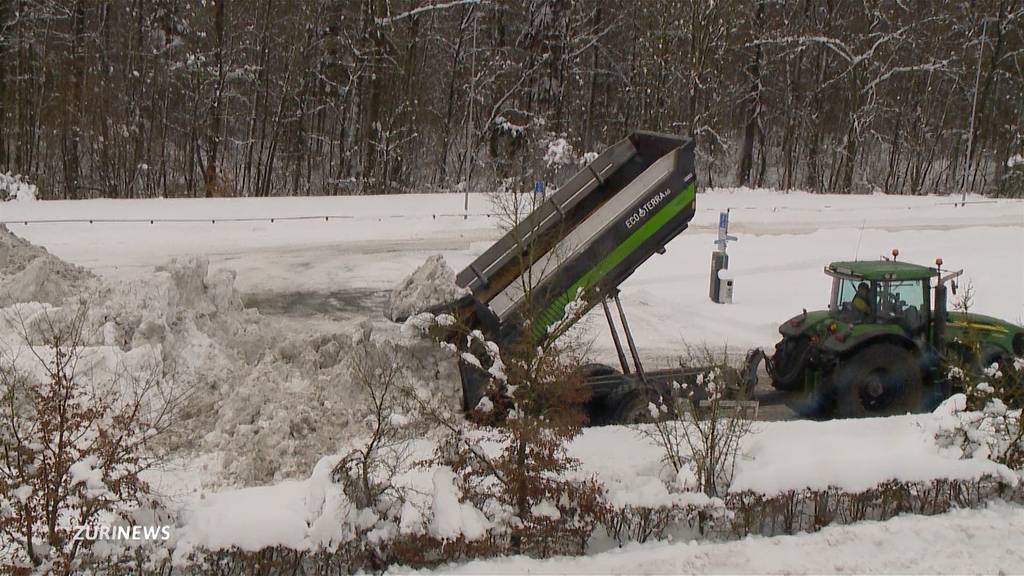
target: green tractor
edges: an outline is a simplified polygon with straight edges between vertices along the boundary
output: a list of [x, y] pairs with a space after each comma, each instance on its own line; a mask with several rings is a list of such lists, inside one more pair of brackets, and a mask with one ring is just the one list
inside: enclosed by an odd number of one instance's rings
[[826, 267], [824, 272], [833, 279], [829, 309], [803, 313], [784, 322], [779, 328], [782, 338], [767, 366], [774, 388], [790, 393], [789, 405], [804, 416], [870, 417], [929, 410], [953, 392], [941, 367], [953, 355], [978, 368], [1024, 355], [1024, 327], [979, 314], [947, 311], [947, 283], [956, 294], [956, 279], [963, 271], [943, 272], [941, 258], [933, 268], [895, 260], [899, 252], [894, 250], [892, 260], [835, 262]]

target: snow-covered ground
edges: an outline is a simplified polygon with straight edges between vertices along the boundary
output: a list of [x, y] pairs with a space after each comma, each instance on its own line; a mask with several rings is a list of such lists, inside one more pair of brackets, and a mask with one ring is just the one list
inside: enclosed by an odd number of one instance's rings
[[[829, 526], [817, 533], [765, 538], [756, 536], [730, 542], [664, 542], [626, 545], [622, 548], [582, 557], [569, 557], [540, 560], [523, 557], [514, 557], [444, 566], [437, 570], [423, 573], [450, 574], [851, 574], [973, 574], [1018, 573], [1024, 565], [1024, 538], [1024, 509], [1014, 505], [995, 503], [982, 510], [957, 510], [937, 517], [901, 516], [882, 523], [870, 521], [848, 526]], [[394, 569], [393, 573], [410, 573]]]
[[[501, 234], [487, 196], [471, 196], [465, 212], [462, 195], [367, 197], [47, 202], [0, 202], [0, 219], [12, 232], [108, 280], [107, 301], [97, 311], [108, 327], [92, 346], [108, 365], [147, 351], [187, 360], [195, 380], [211, 390], [202, 415], [195, 420], [201, 453], [183, 456], [178, 470], [167, 470], [153, 482], [181, 511], [174, 539], [186, 545], [258, 547], [278, 543], [300, 547], [310, 545], [310, 528], [323, 513], [323, 469], [312, 470], [317, 458], [337, 453], [350, 423], [357, 424], [341, 362], [352, 344], [346, 335], [372, 321], [378, 334], [398, 335], [398, 328], [383, 317], [388, 292], [431, 255], [439, 253], [458, 271]], [[975, 289], [973, 310], [1024, 323], [1024, 202], [970, 198], [966, 206], [955, 206], [951, 198], [813, 195], [756, 190], [714, 190], [700, 195], [693, 225], [624, 284], [621, 293], [636, 337], [649, 364], [667, 363], [686, 343], [735, 348], [773, 345], [779, 323], [804, 308], [824, 307], [830, 285], [821, 268], [831, 260], [878, 257], [898, 247], [901, 259], [927, 264], [941, 256], [948, 268], [964, 268]], [[584, 559], [537, 561], [518, 558], [457, 567], [467, 572], [666, 572], [1013, 571], [1020, 568], [1024, 521], [1019, 507], [999, 504], [985, 510], [828, 529], [818, 534], [713, 544], [661, 543], [604, 551]], [[837, 487], [857, 492], [894, 478], [909, 481], [1005, 474], [986, 459], [966, 459], [935, 444], [939, 415], [866, 421], [758, 423], [737, 468], [736, 487], [768, 494], [790, 489]], [[629, 429], [613, 427], [588, 430], [572, 445], [572, 454], [620, 500], [664, 497], [667, 493], [659, 450]], [[720, 210], [731, 209], [732, 233], [741, 239], [729, 247], [736, 290], [734, 305], [716, 305], [707, 300], [709, 260]], [[614, 359], [601, 316], [593, 312], [587, 320], [597, 359]], [[197, 254], [209, 258], [209, 273], [200, 260], [164, 267], [167, 260]], [[40, 267], [23, 279], [26, 293], [51, 268]], [[410, 483], [430, 482], [429, 472], [410, 475]], [[49, 263], [73, 281], [80, 273]], [[250, 310], [239, 307], [234, 288]], [[17, 327], [0, 324], [9, 337]]]
[[[770, 497], [789, 491], [838, 489], [852, 493], [864, 492], [890, 480], [927, 483], [937, 479], [968, 480], [1005, 477], [1008, 482], [1016, 482], [1015, 474], [983, 457], [965, 459], [959, 448], [939, 446], [934, 436], [949, 423], [948, 416], [940, 412], [935, 414], [864, 420], [816, 422], [759, 422], [744, 441], [731, 490], [746, 491]], [[250, 550], [280, 544], [306, 550], [315, 543], [316, 532], [310, 526], [329, 509], [322, 507], [323, 473], [314, 471], [309, 478], [264, 486], [199, 494], [185, 506], [187, 522], [177, 535], [186, 546], [203, 545], [214, 549], [234, 545]], [[672, 499], [663, 450], [638, 430], [617, 426], [586, 429], [571, 445], [568, 453], [582, 463], [577, 475], [597, 478], [608, 491], [608, 500], [617, 506], [655, 506], [668, 504]], [[412, 469], [395, 483], [410, 488], [414, 494], [430, 495], [431, 470]], [[429, 441], [413, 442], [414, 458], [428, 459], [435, 446]], [[430, 516], [430, 498], [416, 502], [425, 518]]]

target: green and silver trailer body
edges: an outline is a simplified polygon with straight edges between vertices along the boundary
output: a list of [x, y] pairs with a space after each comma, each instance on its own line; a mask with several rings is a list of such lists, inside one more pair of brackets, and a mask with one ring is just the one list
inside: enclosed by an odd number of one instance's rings
[[[695, 213], [695, 179], [692, 144], [683, 143], [661, 158], [617, 194], [603, 204], [522, 273], [520, 277], [495, 296], [488, 305], [503, 324], [530, 321], [530, 332], [534, 340], [541, 339], [550, 326], [562, 319], [566, 306], [578, 296], [583, 298], [583, 312], [610, 294], [644, 262], [685, 229]], [[527, 282], [532, 282], [532, 290], [524, 291]]]
[[609, 200], [615, 197], [660, 159], [687, 141], [674, 136], [638, 131], [607, 149], [577, 173], [457, 275], [456, 281], [459, 286], [468, 290], [477, 301], [486, 304], [521, 277], [524, 269], [543, 256]]
[[[461, 304], [471, 328], [480, 327], [501, 345], [527, 338], [537, 343], [548, 336], [549, 328], [563, 319], [567, 305], [581, 296], [581, 314], [611, 295], [637, 268], [687, 227], [695, 212], [695, 144], [692, 139], [638, 131], [606, 151], [457, 276], [457, 283], [471, 293]], [[471, 366], [462, 366], [465, 408], [473, 408], [482, 394], [480, 379]]]

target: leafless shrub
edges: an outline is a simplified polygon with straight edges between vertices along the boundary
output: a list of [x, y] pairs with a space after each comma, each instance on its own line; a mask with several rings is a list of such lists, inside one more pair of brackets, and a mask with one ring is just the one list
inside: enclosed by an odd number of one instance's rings
[[[188, 394], [164, 380], [158, 369], [120, 366], [115, 373], [87, 379], [78, 370], [83, 354], [87, 308], [83, 303], [67, 315], [38, 317], [35, 328], [45, 346], [24, 346], [19, 354], [9, 350], [3, 351], [0, 375], [0, 532], [3, 536], [4, 566], [8, 570], [29, 569], [60, 573], [73, 573], [94, 542], [76, 537], [76, 527], [124, 522], [132, 524], [135, 510], [153, 505], [152, 495], [140, 475], [163, 460], [178, 441], [175, 427], [178, 410]], [[27, 338], [24, 320], [21, 324]]]
[[741, 455], [742, 440], [752, 431], [753, 423], [740, 405], [730, 399], [729, 390], [738, 387], [738, 373], [728, 364], [727, 351], [719, 355], [706, 349], [698, 352], [691, 351], [683, 366], [699, 366], [700, 370], [693, 382], [676, 382], [672, 384], [669, 397], [652, 402], [651, 408], [654, 424], [639, 427], [641, 432], [656, 443], [663, 450], [663, 459], [675, 472], [679, 490], [698, 490], [710, 497], [722, 497], [727, 493], [732, 482], [736, 464]]
[[[449, 466], [459, 477], [463, 498], [486, 514], [492, 523], [491, 540], [494, 550], [540, 556], [581, 553], [602, 512], [601, 487], [593, 480], [570, 479], [568, 473], [578, 468], [579, 463], [567, 455], [567, 443], [580, 432], [586, 420], [581, 408], [588, 396], [582, 385], [581, 358], [570, 337], [556, 345], [553, 338], [535, 346], [524, 344], [501, 349], [478, 333], [469, 333], [470, 349], [460, 353], [490, 378], [483, 401], [468, 415], [471, 422], [485, 427], [478, 429], [461, 417], [442, 410], [421, 398], [417, 399], [424, 414], [451, 434], [440, 444], [431, 465]], [[484, 451], [478, 440], [481, 433], [499, 447], [497, 453]], [[430, 330], [431, 321], [420, 317], [421, 329]], [[450, 328], [449, 318], [441, 321]]]
[[703, 503], [685, 503], [678, 501], [657, 506], [628, 505], [619, 507], [607, 506], [601, 517], [601, 523], [608, 535], [616, 540], [620, 545], [630, 542], [642, 543], [651, 540], [660, 540], [665, 538], [670, 530], [686, 529], [693, 531], [701, 531], [710, 520], [728, 518], [728, 513], [721, 499], [709, 499]]
[[364, 341], [353, 354], [351, 374], [354, 383], [359, 387], [367, 413], [364, 419], [369, 435], [334, 467], [334, 475], [345, 485], [345, 492], [352, 502], [363, 508], [383, 506], [386, 501], [400, 501], [401, 497], [392, 482], [396, 476], [410, 467], [409, 440], [413, 437], [420, 421], [413, 404], [409, 402], [409, 381], [402, 359], [393, 346]]
[[975, 295], [976, 291], [972, 282], [969, 280], [961, 286], [953, 302], [953, 306], [955, 310], [966, 313], [973, 307]]

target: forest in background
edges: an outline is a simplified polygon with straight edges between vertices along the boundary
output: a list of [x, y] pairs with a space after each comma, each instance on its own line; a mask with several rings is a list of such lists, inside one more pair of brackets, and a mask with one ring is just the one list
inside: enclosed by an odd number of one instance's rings
[[[825, 192], [917, 194], [967, 192], [1024, 197], [1024, 0], [887, 1], [883, 0], [508, 0], [0, 0], [0, 172], [18, 173], [38, 185], [41, 198], [122, 198], [397, 193], [525, 187], [534, 179], [556, 180], [557, 163], [606, 147], [638, 128], [696, 136], [702, 186], [764, 186]], [[542, 159], [553, 141], [575, 152]]]

